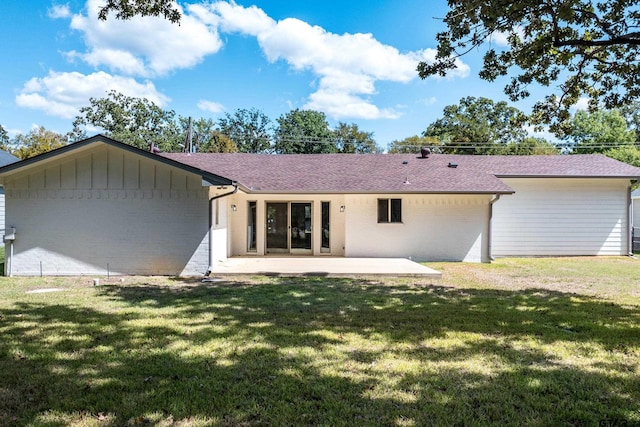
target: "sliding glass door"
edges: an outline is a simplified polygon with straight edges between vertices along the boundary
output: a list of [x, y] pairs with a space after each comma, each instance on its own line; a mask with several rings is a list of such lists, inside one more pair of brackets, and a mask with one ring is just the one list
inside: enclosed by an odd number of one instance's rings
[[277, 253], [312, 254], [312, 203], [284, 202], [266, 202], [266, 254], [272, 254]]

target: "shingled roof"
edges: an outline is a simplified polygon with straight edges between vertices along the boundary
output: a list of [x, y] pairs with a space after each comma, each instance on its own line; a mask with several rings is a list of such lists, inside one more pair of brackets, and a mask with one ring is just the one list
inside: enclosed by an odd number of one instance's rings
[[410, 154], [319, 154], [281, 155], [234, 153], [228, 154], [199, 153], [195, 154], [173, 153], [162, 153], [164, 157], [237, 181], [245, 191], [271, 193], [441, 193], [504, 194], [513, 193], [512, 189], [498, 178], [503, 177], [601, 177], [640, 178], [640, 169], [600, 155], [514, 156], [474, 156], [433, 154], [426, 158]]

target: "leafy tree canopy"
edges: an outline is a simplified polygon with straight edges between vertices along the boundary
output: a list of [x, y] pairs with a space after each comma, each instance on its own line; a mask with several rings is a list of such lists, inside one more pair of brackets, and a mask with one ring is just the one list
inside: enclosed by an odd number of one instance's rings
[[219, 131], [231, 139], [236, 144], [239, 152], [256, 153], [268, 151], [271, 146], [270, 140], [271, 124], [271, 119], [258, 109], [253, 108], [249, 109], [238, 109], [233, 114], [227, 113], [223, 117], [218, 120]]
[[104, 4], [99, 11], [99, 20], [106, 20], [109, 14], [114, 12], [117, 19], [127, 20], [137, 15], [144, 16], [160, 16], [168, 20], [173, 23], [179, 23], [181, 18], [181, 14], [175, 0], [104, 0]]
[[618, 110], [599, 110], [592, 113], [584, 111], [578, 111], [569, 121], [568, 131], [563, 138], [563, 139], [569, 143], [571, 151], [578, 154], [593, 153], [604, 153], [610, 148], [615, 145], [630, 145], [636, 141], [636, 136], [635, 131], [629, 128], [626, 120]]
[[526, 137], [524, 140], [515, 142], [510, 142], [499, 150], [496, 154], [507, 155], [550, 155], [559, 154], [559, 148], [543, 138], [533, 137]]
[[166, 111], [147, 99], [141, 98], [129, 97], [112, 90], [106, 98], [90, 98], [91, 105], [80, 109], [80, 113], [75, 119], [73, 123], [75, 134], [84, 126], [89, 125], [103, 129], [108, 136], [142, 149], [148, 149], [152, 143], [163, 151], [181, 151], [179, 144], [184, 143], [184, 136], [177, 127], [174, 111]]
[[[637, 1], [623, 0], [601, 0], [597, 1], [577, 0], [556, 1], [548, 0], [495, 1], [475, 0], [448, 0], [450, 10], [444, 19], [447, 29], [437, 35], [437, 55], [434, 63], [421, 62], [418, 67], [420, 77], [425, 78], [432, 75], [445, 75], [448, 70], [455, 68], [454, 59], [485, 45], [484, 62], [479, 74], [482, 79], [493, 81], [514, 72], [504, 91], [513, 102], [530, 96], [530, 86], [535, 83], [545, 87], [558, 85], [559, 93], [550, 94], [535, 104], [531, 118], [534, 123], [550, 124], [552, 132], [560, 132], [570, 116], [568, 109], [582, 97], [588, 97], [592, 112], [598, 107], [613, 109], [633, 102], [640, 94], [640, 14]], [[498, 34], [508, 41], [504, 50], [493, 43]]]
[[11, 142], [12, 148], [10, 152], [17, 157], [21, 159], [26, 159], [67, 145], [67, 136], [48, 130], [41, 126], [32, 130], [26, 134], [18, 134]]
[[295, 109], [286, 114], [281, 115], [277, 120], [278, 124], [274, 137], [275, 142], [274, 147], [276, 153], [281, 154], [303, 154], [336, 153], [338, 149], [334, 141], [334, 136], [332, 131], [329, 127], [325, 114], [317, 111]]
[[500, 151], [501, 147], [509, 143], [523, 140], [527, 135], [524, 125], [526, 117], [520, 110], [509, 106], [503, 101], [497, 103], [487, 98], [466, 97], [461, 99], [459, 104], [446, 106], [443, 111], [444, 115], [428, 126], [423, 136], [436, 138], [442, 142], [444, 152], [462, 154], [494, 154]]
[[397, 153], [406, 154], [415, 153], [419, 153], [421, 148], [426, 147], [438, 151], [434, 148], [441, 144], [437, 138], [414, 135], [415, 136], [408, 137], [402, 140], [395, 140], [391, 142], [388, 148], [388, 152], [396, 154]]
[[[206, 119], [202, 118], [195, 120], [180, 116], [179, 121], [182, 132], [185, 136], [185, 144], [183, 145], [184, 151], [190, 151], [189, 148], [194, 149], [195, 152], [216, 153], [229, 153], [238, 151], [237, 145], [227, 136], [221, 133], [212, 119]], [[191, 138], [192, 147], [187, 147], [187, 139]]]
[[340, 153], [355, 153], [360, 154], [379, 153], [383, 151], [377, 145], [373, 137], [373, 133], [369, 132], [360, 131], [356, 124], [348, 124], [340, 122], [337, 127], [333, 131], [334, 139], [337, 149]]
[[0, 125], [0, 149], [7, 151], [9, 143], [10, 139], [8, 133], [2, 125]]
[[640, 167], [640, 151], [637, 147], [633, 146], [623, 146], [619, 147], [613, 148], [604, 152], [605, 155], [612, 158], [637, 167]]

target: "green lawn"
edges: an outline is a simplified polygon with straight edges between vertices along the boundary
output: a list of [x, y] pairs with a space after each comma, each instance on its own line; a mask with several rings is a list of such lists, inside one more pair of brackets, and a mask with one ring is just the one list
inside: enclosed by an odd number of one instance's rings
[[[640, 261], [629, 258], [501, 259], [490, 265], [429, 263], [444, 272], [443, 280], [387, 279], [382, 281], [357, 279], [246, 277], [210, 283], [175, 279], [132, 277], [104, 280], [95, 288], [91, 278], [0, 278], [0, 425], [59, 426], [249, 426], [260, 425], [283, 426], [320, 425], [331, 426], [517, 425], [534, 426], [640, 426]], [[61, 288], [57, 293], [26, 293], [42, 288]]]

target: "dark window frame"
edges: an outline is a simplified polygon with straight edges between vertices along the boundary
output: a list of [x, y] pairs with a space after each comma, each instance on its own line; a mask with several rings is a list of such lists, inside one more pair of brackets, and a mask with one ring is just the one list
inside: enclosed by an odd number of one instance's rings
[[377, 203], [378, 217], [378, 223], [402, 223], [402, 199], [398, 198], [379, 198]]

